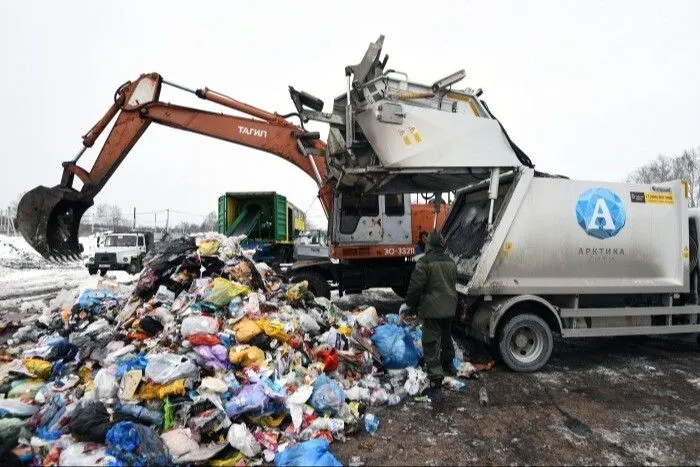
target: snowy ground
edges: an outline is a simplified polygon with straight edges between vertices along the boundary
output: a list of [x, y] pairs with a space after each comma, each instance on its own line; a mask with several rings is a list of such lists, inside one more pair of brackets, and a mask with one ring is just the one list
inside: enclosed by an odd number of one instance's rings
[[[0, 235], [0, 313], [11, 311], [25, 311], [29, 309], [42, 307], [50, 299], [54, 297], [62, 290], [76, 290], [90, 284], [97, 285], [97, 277], [89, 275], [83, 261], [65, 262], [61, 263], [47, 260], [34, 251], [22, 237], [9, 237]], [[85, 248], [84, 256], [91, 254], [97, 245], [94, 236], [79, 239]], [[120, 282], [128, 282], [134, 278], [121, 270], [108, 273], [107, 278], [113, 278]]]

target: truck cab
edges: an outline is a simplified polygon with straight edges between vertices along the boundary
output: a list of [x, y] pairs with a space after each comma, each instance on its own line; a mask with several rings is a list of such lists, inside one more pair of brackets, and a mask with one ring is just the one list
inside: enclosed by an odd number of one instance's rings
[[108, 234], [98, 246], [94, 254], [88, 258], [87, 267], [90, 274], [93, 275], [99, 271], [103, 277], [108, 270], [124, 270], [131, 274], [137, 274], [143, 267], [143, 260], [147, 253], [153, 249], [153, 234], [149, 232], [129, 232], [125, 233], [114, 233]]

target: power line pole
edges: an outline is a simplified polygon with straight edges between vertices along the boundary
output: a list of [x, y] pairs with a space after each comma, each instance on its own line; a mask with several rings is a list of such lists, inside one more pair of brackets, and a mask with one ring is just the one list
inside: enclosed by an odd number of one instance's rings
[[133, 210], [133, 228], [131, 229], [135, 230], [136, 228], [136, 207], [134, 207]]
[[169, 222], [169, 216], [170, 210], [171, 209], [167, 208], [166, 213], [166, 219], [165, 228], [165, 232], [168, 232]]

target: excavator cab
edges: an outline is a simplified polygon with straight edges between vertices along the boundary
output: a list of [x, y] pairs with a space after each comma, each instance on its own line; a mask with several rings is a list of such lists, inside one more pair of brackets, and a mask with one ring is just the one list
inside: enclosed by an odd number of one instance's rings
[[25, 194], [21, 199], [18, 205], [18, 228], [25, 239], [38, 253], [47, 258], [68, 259], [76, 259], [80, 258], [81, 248], [78, 239], [79, 225], [84, 212], [93, 205], [93, 201], [74, 189], [58, 185], [53, 187], [38, 186]]

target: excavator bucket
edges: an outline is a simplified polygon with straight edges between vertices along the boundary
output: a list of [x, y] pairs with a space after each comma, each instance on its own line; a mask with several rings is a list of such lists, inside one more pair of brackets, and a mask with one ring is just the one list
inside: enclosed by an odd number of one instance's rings
[[28, 192], [23, 196], [18, 205], [18, 227], [25, 240], [39, 253], [46, 258], [64, 260], [80, 259], [81, 249], [78, 240], [78, 232], [81, 219], [84, 213], [94, 202], [92, 198], [87, 198], [76, 190], [58, 185], [51, 188], [39, 186]]

